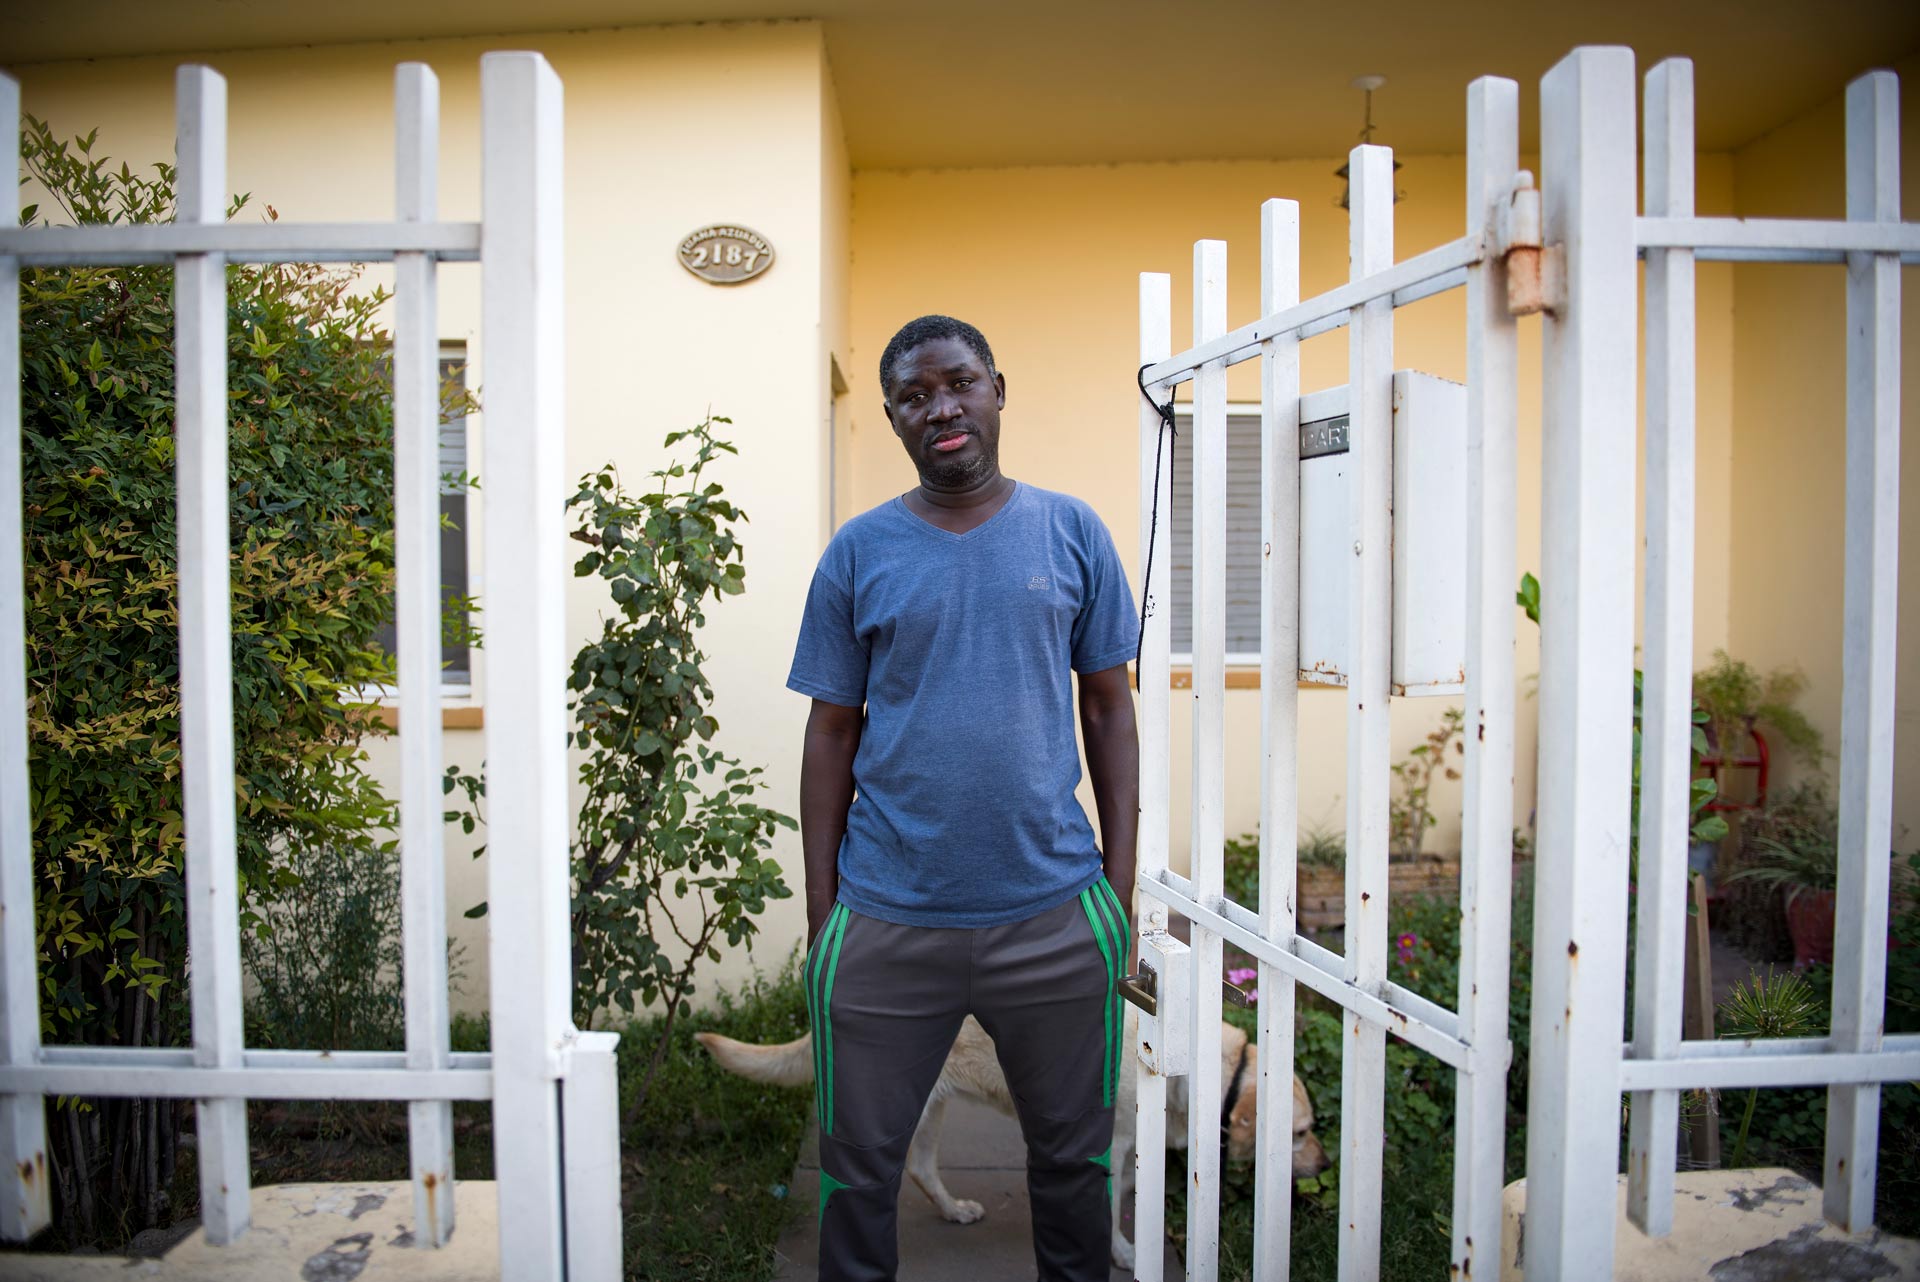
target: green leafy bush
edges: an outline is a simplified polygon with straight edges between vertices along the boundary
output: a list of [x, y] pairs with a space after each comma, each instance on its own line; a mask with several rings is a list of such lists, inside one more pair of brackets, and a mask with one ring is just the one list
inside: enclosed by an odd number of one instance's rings
[[[248, 1006], [248, 1046], [342, 1050], [398, 1050], [406, 1045], [400, 867], [397, 849], [391, 842], [353, 847], [302, 846], [290, 850], [280, 864], [289, 882], [242, 940], [244, 958], [254, 991]], [[460, 946], [450, 944], [449, 985], [458, 985]]]
[[729, 420], [710, 418], [688, 431], [671, 433], [665, 444], [691, 443], [694, 458], [652, 473], [656, 485], [634, 498], [624, 492], [611, 465], [588, 477], [568, 503], [578, 522], [573, 537], [589, 546], [574, 573], [607, 582], [615, 609], [597, 638], [577, 652], [570, 680], [576, 726], [570, 742], [587, 753], [579, 775], [585, 792], [575, 835], [573, 921], [576, 1018], [586, 1027], [601, 1011], [662, 1004], [665, 1018], [653, 1061], [657, 1065], [702, 960], [718, 960], [717, 940], [749, 945], [767, 901], [791, 895], [776, 861], [765, 855], [778, 828], [795, 828], [792, 818], [753, 802], [764, 773], [708, 746], [717, 728], [697, 637], [707, 603], [744, 589], [743, 552], [731, 526], [745, 517], [704, 474], [718, 452], [736, 452], [711, 429]]
[[[25, 270], [21, 284], [24, 515], [31, 794], [43, 1033], [49, 1041], [153, 1046], [184, 1042], [184, 882], [177, 591], [172, 273], [158, 267]], [[391, 412], [376, 291], [354, 293], [354, 274], [305, 265], [228, 269], [229, 495], [238, 869], [249, 909], [292, 887], [284, 852], [382, 830], [394, 813], [366, 770], [362, 738], [381, 729], [353, 692], [392, 673], [374, 637], [388, 610], [393, 561]], [[80, 1116], [67, 1104], [50, 1111], [59, 1229], [68, 1242], [116, 1241], [167, 1218], [176, 1110], [147, 1101], [101, 1101]], [[152, 176], [110, 166], [91, 135], [67, 143], [29, 117], [22, 138], [23, 163], [67, 223], [162, 223], [172, 218], [174, 169], [155, 165]], [[31, 207], [22, 222], [48, 223]]]

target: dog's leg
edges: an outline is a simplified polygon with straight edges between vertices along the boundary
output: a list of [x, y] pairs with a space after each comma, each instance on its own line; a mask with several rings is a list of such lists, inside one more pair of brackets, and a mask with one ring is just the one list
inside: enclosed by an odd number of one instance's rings
[[946, 1099], [937, 1088], [930, 1097], [910, 1143], [907, 1159], [907, 1172], [913, 1181], [929, 1199], [944, 1218], [955, 1223], [967, 1224], [984, 1218], [984, 1207], [974, 1200], [955, 1198], [944, 1186], [937, 1168], [939, 1132], [943, 1122]]

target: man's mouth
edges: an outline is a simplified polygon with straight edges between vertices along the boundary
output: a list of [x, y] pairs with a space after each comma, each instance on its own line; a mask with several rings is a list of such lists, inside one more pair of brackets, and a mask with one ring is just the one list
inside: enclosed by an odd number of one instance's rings
[[963, 430], [952, 430], [940, 433], [931, 443], [931, 448], [939, 452], [952, 452], [962, 447], [970, 439], [971, 433]]

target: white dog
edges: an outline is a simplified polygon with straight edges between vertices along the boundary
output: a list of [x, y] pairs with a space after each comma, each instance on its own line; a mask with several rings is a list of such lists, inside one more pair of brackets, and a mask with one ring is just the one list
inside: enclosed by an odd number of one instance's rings
[[[986, 1212], [978, 1202], [954, 1197], [942, 1183], [937, 1164], [939, 1137], [947, 1100], [957, 1095], [975, 1099], [1010, 1117], [1017, 1115], [990, 1037], [971, 1015], [964, 1022], [928, 1100], [909, 1147], [905, 1171], [945, 1219], [961, 1224], [979, 1221]], [[1223, 1022], [1220, 1076], [1228, 1159], [1250, 1161], [1254, 1153], [1258, 1082], [1258, 1049], [1240, 1029]], [[708, 1031], [694, 1034], [723, 1067], [749, 1079], [777, 1085], [802, 1086], [813, 1083], [811, 1035], [773, 1046], [744, 1043]], [[1133, 1194], [1137, 1073], [1130, 1058], [1120, 1075], [1111, 1168], [1115, 1177], [1111, 1253], [1114, 1266], [1131, 1269], [1134, 1258], [1133, 1245], [1122, 1235], [1120, 1210]], [[1311, 1103], [1296, 1074], [1293, 1081], [1292, 1174], [1298, 1178], [1317, 1174], [1329, 1165], [1323, 1147], [1312, 1131]], [[1166, 1140], [1172, 1147], [1186, 1147], [1188, 1091], [1186, 1077], [1168, 1079]], [[1137, 1046], [1137, 1008], [1125, 1002], [1125, 1046]]]

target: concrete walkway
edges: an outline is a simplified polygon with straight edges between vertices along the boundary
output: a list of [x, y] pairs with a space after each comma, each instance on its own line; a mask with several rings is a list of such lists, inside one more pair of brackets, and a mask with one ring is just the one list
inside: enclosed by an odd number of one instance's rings
[[[909, 1180], [901, 1193], [899, 1222], [900, 1282], [1018, 1282], [1035, 1276], [1030, 1214], [1025, 1184], [1025, 1147], [1017, 1121], [971, 1100], [955, 1099], [947, 1108], [940, 1149], [942, 1178], [954, 1196], [976, 1200], [986, 1208], [985, 1219], [966, 1226], [946, 1222]], [[789, 1189], [801, 1212], [778, 1245], [780, 1260], [774, 1282], [817, 1282], [817, 1214], [819, 1183], [817, 1131], [810, 1127]], [[1169, 1247], [1165, 1252], [1167, 1278], [1185, 1275], [1176, 1253]], [[1111, 1282], [1130, 1282], [1129, 1272], [1113, 1268]], [[1131, 1237], [1130, 1216], [1122, 1225]]]

